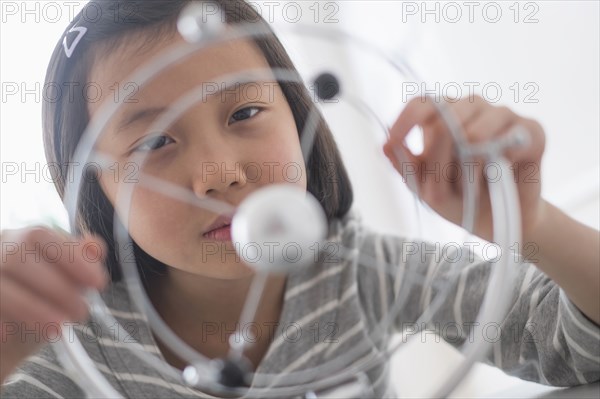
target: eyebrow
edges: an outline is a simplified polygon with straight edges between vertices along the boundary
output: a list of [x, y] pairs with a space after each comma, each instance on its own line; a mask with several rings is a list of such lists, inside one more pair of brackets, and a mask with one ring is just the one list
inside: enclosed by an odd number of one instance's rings
[[124, 130], [136, 123], [140, 122], [144, 120], [153, 119], [157, 116], [166, 111], [168, 109], [165, 107], [153, 107], [139, 110], [134, 112], [133, 113], [122, 118], [118, 125], [117, 132]]
[[[168, 107], [162, 106], [158, 107], [145, 108], [135, 111], [129, 115], [127, 114], [118, 122], [117, 132], [120, 132], [130, 127], [134, 124], [147, 120], [152, 120], [162, 113], [168, 110]], [[200, 101], [205, 101], [223, 94], [226, 90], [239, 90], [251, 85], [255, 85], [278, 84], [278, 82], [256, 81], [248, 81], [250, 82], [238, 83], [240, 82], [225, 86], [221, 86], [218, 90], [206, 94], [205, 99]], [[227, 96], [230, 94], [225, 94]]]

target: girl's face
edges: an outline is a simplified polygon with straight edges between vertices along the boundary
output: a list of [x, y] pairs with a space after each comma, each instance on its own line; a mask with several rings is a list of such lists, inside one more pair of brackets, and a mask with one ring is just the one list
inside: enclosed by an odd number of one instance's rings
[[[273, 79], [243, 86], [239, 85], [220, 93], [216, 92], [224, 87], [224, 75], [270, 67], [260, 51], [251, 41], [237, 41], [209, 48], [164, 71], [147, 85], [141, 88], [125, 80], [131, 73], [169, 47], [182, 44], [183, 40], [178, 36], [155, 45], [143, 52], [138, 51], [140, 42], [133, 38], [117, 51], [98, 57], [91, 72], [90, 81], [99, 86], [107, 101], [115, 101], [115, 91], [121, 87], [132, 94], [97, 142], [96, 149], [113, 157], [117, 164], [101, 174], [100, 185], [114, 206], [118, 188], [134, 183], [129, 222], [130, 235], [146, 252], [162, 262], [183, 271], [223, 279], [245, 277], [253, 272], [237, 258], [232, 240], [208, 232], [220, 215], [168, 197], [134, 182], [131, 173], [140, 172], [167, 181], [187, 190], [199, 198], [210, 197], [237, 206], [251, 193], [266, 185], [281, 183], [294, 184], [306, 189], [306, 173], [294, 117], [281, 89]], [[216, 93], [198, 101], [158, 136], [148, 130], [157, 117], [182, 96], [197, 87], [204, 87], [207, 93]], [[101, 109], [103, 101], [88, 103], [91, 118]], [[132, 164], [131, 159], [142, 154], [146, 157], [143, 165]]]

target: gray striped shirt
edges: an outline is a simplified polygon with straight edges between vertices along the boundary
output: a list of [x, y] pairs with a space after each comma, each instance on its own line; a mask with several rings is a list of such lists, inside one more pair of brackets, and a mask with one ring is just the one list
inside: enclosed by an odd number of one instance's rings
[[[310, 382], [368, 362], [372, 366], [364, 373], [354, 373], [368, 379], [370, 392], [361, 396], [395, 397], [391, 388], [386, 349], [393, 334], [399, 332], [415, 339], [424, 330], [436, 332], [452, 345], [459, 347], [473, 339], [472, 333], [493, 263], [483, 261], [464, 248], [460, 249], [460, 256], [441, 254], [437, 245], [368, 232], [354, 215], [333, 224], [330, 240], [323, 248], [324, 257], [318, 264], [290, 273], [286, 284], [285, 299], [279, 323], [271, 326], [254, 326], [253, 332], [273, 334], [271, 345], [255, 373], [248, 397], [260, 396], [258, 389], [277, 389], [305, 384], [307, 392], [313, 386]], [[482, 330], [493, 343], [488, 360], [509, 374], [528, 380], [558, 386], [569, 386], [600, 381], [600, 329], [576, 308], [557, 285], [533, 265], [523, 263], [518, 266], [518, 279], [511, 292], [512, 305], [505, 319]], [[113, 315], [130, 334], [113, 337], [116, 328], [109, 328], [92, 319], [87, 324], [72, 326], [98, 369], [121, 395], [130, 398], [193, 398], [213, 396], [187, 386], [180, 378], [160, 373], [142, 362], [131, 353], [129, 342], [137, 339], [150, 354], [164, 360], [151, 332], [146, 318], [131, 301], [124, 282], [112, 284], [101, 294]], [[49, 344], [21, 365], [2, 387], [2, 398], [46, 397], [59, 398], [81, 398], [86, 395], [76, 382], [76, 376], [66, 374]], [[440, 294], [445, 298], [426, 320], [420, 321], [423, 312], [433, 304]]]

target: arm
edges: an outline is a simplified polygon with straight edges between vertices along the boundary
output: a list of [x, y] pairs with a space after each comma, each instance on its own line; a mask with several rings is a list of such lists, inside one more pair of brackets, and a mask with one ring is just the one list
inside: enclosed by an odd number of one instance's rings
[[531, 231], [525, 241], [535, 243], [538, 250], [535, 263], [541, 269], [559, 285], [573, 302], [586, 316], [597, 324], [600, 324], [600, 236], [599, 232], [574, 220], [546, 201], [539, 225]]
[[[422, 340], [432, 335], [431, 329], [448, 343], [456, 347], [483, 339], [492, 344], [487, 360], [509, 374], [527, 380], [554, 386], [572, 386], [600, 381], [600, 328], [582, 315], [556, 283], [534, 265], [526, 263], [514, 264], [517, 274], [514, 285], [505, 294], [511, 301], [505, 318], [474, 327], [483, 300], [487, 292], [490, 275], [496, 264], [484, 261], [463, 246], [459, 258], [445, 254], [438, 244], [409, 241], [390, 236], [372, 236], [366, 240], [363, 250], [374, 265], [385, 264], [398, 270], [392, 275], [367, 266], [359, 268], [359, 282], [366, 287], [362, 299], [368, 315], [375, 315], [368, 325], [376, 325], [396, 302], [402, 305], [393, 317], [395, 331], [404, 333], [404, 340]], [[426, 311], [430, 314], [422, 320], [426, 324], [416, 323]], [[387, 305], [382, 305], [381, 294], [387, 298]], [[433, 304], [442, 299], [434, 311]]]
[[[598, 232], [576, 222], [541, 198], [541, 180], [540, 165], [545, 146], [545, 134], [538, 122], [518, 116], [507, 108], [492, 106], [479, 97], [461, 100], [447, 105], [463, 128], [466, 138], [470, 143], [479, 144], [494, 140], [507, 134], [516, 127], [524, 128], [530, 135], [529, 146], [508, 149], [504, 155], [511, 162], [516, 173], [514, 177], [518, 189], [522, 220], [522, 230], [525, 243], [534, 243], [538, 249], [536, 265], [556, 282], [587, 317], [596, 323], [600, 323], [600, 242]], [[462, 179], [448, 181], [438, 176], [431, 176], [432, 165], [436, 163], [444, 166], [450, 163], [460, 164], [455, 153], [454, 144], [431, 99], [416, 99], [407, 104], [391, 131], [390, 139], [383, 149], [396, 168], [404, 177], [408, 169], [401, 163], [409, 163], [416, 179], [420, 196], [440, 215], [458, 225], [462, 219]], [[483, 173], [485, 164], [483, 159], [476, 159], [475, 178], [481, 180], [482, 194], [479, 200], [474, 233], [489, 241], [493, 241], [490, 200]], [[404, 138], [415, 125], [422, 126], [425, 144], [423, 154], [413, 155], [404, 143]]]
[[[66, 320], [84, 321], [88, 316], [88, 309], [81, 289], [91, 287], [102, 289], [106, 286], [108, 280], [100, 259], [104, 255], [101, 249], [96, 259], [91, 259], [85, 251], [87, 241], [65, 236], [47, 228], [38, 227], [18, 230], [3, 231], [0, 238], [2, 258], [0, 265], [0, 363], [0, 384], [28, 357], [38, 351], [49, 342], [47, 334], [37, 334]], [[43, 249], [48, 245], [59, 248], [58, 257]], [[96, 248], [103, 248], [101, 241]], [[79, 245], [80, 250], [72, 250]]]

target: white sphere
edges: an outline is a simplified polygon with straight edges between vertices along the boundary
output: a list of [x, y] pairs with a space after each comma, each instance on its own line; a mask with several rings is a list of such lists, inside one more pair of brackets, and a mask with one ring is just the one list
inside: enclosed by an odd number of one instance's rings
[[232, 221], [232, 237], [237, 253], [248, 265], [258, 270], [271, 272], [286, 273], [297, 267], [306, 266], [316, 262], [322, 242], [327, 232], [327, 226], [325, 214], [317, 200], [309, 193], [296, 186], [284, 184], [268, 186], [250, 195], [239, 207]]
[[203, 1], [201, 2], [192, 2], [183, 9], [177, 22], [177, 27], [179, 32], [188, 43], [196, 43], [203, 39], [210, 39], [220, 33], [224, 28], [225, 23], [224, 18], [224, 14], [217, 4], [211, 1]]

